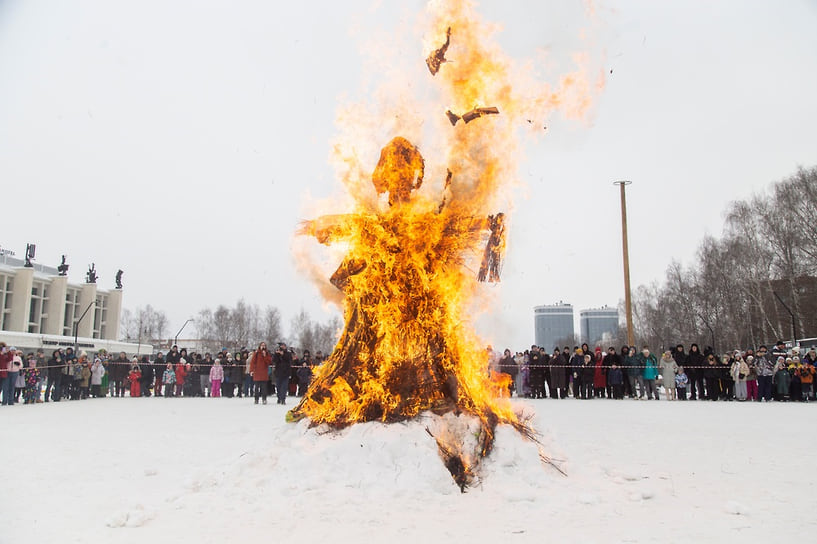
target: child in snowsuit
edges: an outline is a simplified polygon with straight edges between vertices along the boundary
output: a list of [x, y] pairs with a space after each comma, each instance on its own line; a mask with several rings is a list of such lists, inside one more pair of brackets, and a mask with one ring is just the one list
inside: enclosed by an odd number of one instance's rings
[[221, 397], [221, 386], [224, 376], [224, 369], [221, 363], [221, 359], [216, 358], [213, 365], [210, 369], [209, 377], [211, 384], [211, 397]]
[[801, 383], [802, 400], [807, 402], [812, 398], [813, 392], [813, 386], [815, 371], [814, 366], [810, 363], [809, 359], [804, 358], [802, 366], [798, 369]]
[[176, 380], [176, 376], [173, 367], [173, 363], [167, 363], [167, 366], [163, 374], [162, 378], [162, 382], [164, 385], [164, 396], [167, 398], [173, 397], [173, 393]]
[[176, 366], [175, 373], [176, 396], [182, 396], [185, 380], [187, 374], [186, 369], [186, 360], [182, 357], [179, 362]]
[[607, 376], [607, 382], [612, 388], [613, 399], [623, 399], [624, 395], [624, 378], [622, 369], [618, 367], [619, 366], [613, 362]]
[[39, 387], [40, 369], [36, 368], [36, 358], [32, 356], [28, 359], [29, 365], [23, 372], [25, 384], [24, 399], [24, 404], [34, 404], [39, 398]]
[[687, 375], [684, 370], [683, 366], [678, 366], [678, 373], [675, 377], [676, 392], [677, 394], [678, 400], [687, 400], [686, 391], [689, 380]]
[[130, 397], [141, 397], [141, 383], [142, 373], [140, 367], [136, 364], [132, 365], [132, 366], [128, 376], [128, 380], [130, 383]]
[[90, 385], [90, 380], [92, 375], [87, 359], [86, 359], [81, 363], [80, 376], [80, 399], [86, 399], [89, 397]]
[[92, 397], [96, 398], [101, 397], [102, 381], [106, 371], [101, 360], [97, 358], [91, 367], [91, 393]]
[[778, 357], [777, 368], [773, 377], [774, 391], [774, 397], [776, 401], [781, 402], [785, 401], [789, 395], [790, 391], [791, 376], [787, 368], [784, 357]]

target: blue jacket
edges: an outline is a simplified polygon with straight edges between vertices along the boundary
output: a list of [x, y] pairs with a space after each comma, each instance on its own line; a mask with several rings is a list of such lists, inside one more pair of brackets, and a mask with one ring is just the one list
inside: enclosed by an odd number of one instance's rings
[[652, 380], [656, 379], [658, 375], [657, 360], [651, 352], [648, 357], [644, 357], [643, 353], [639, 353], [636, 357], [636, 365], [643, 368], [643, 379]]

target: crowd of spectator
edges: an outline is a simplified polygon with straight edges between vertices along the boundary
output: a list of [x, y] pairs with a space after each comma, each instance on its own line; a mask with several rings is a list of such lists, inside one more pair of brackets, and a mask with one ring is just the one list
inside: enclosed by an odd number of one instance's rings
[[295, 350], [280, 342], [274, 352], [269, 352], [263, 342], [254, 350], [242, 349], [232, 352], [226, 348], [215, 354], [197, 353], [173, 346], [167, 353], [159, 352], [153, 356], [130, 357], [124, 352], [114, 356], [102, 350], [90, 356], [84, 351], [75, 352], [73, 348], [55, 349], [48, 358], [42, 349], [27, 354], [0, 341], [0, 373], [2, 404], [54, 402], [102, 397], [252, 397], [266, 404], [268, 392], [276, 395], [280, 404], [286, 404], [287, 395], [303, 395], [311, 380], [313, 367], [324, 362], [323, 354], [319, 351], [313, 356], [307, 349], [299, 356]]
[[789, 350], [781, 340], [770, 350], [764, 344], [757, 349], [736, 350], [718, 354], [710, 346], [701, 350], [697, 344], [692, 344], [687, 352], [683, 344], [655, 355], [646, 344], [640, 350], [633, 346], [623, 346], [618, 352], [615, 347], [591, 349], [587, 344], [574, 347], [555, 348], [551, 354], [538, 346], [513, 354], [507, 348], [501, 356], [488, 347], [489, 363], [493, 372], [510, 376], [509, 394], [527, 398], [582, 399], [596, 398], [658, 400], [662, 389], [666, 400], [755, 401], [811, 401], [815, 399], [814, 381], [817, 352], [814, 346], [807, 349], [796, 347]]
[[[488, 347], [488, 368], [498, 376], [506, 375], [510, 395], [528, 398], [621, 399], [659, 400], [661, 389], [666, 400], [757, 401], [810, 401], [815, 399], [814, 382], [817, 352], [813, 346], [807, 350], [795, 347], [788, 351], [783, 342], [778, 342], [770, 351], [766, 346], [717, 354], [709, 346], [701, 350], [693, 343], [688, 350], [681, 344], [659, 355], [652, 353], [648, 347], [623, 346], [620, 350], [590, 346], [555, 348], [551, 354], [539, 347], [514, 354], [507, 348], [501, 356]], [[124, 352], [114, 356], [102, 351], [89, 356], [84, 350], [76, 354], [72, 348], [54, 350], [47, 359], [42, 349], [27, 354], [0, 342], [0, 372], [2, 404], [53, 402], [101, 397], [252, 397], [266, 405], [268, 394], [274, 394], [279, 404], [285, 404], [288, 396], [302, 396], [310, 384], [314, 367], [325, 361], [322, 352], [313, 355], [305, 349], [299, 357], [296, 350], [280, 342], [272, 353], [263, 342], [252, 351], [245, 348], [232, 352], [226, 348], [215, 354], [190, 352], [175, 345], [166, 353], [130, 358]]]

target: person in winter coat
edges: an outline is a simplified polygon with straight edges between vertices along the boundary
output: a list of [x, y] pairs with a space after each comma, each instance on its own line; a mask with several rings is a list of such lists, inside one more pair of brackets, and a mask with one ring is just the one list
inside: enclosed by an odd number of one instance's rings
[[627, 346], [622, 346], [623, 369], [629, 390], [630, 398], [643, 398], [644, 394], [643, 376], [641, 370], [636, 367], [636, 350]]
[[0, 362], [3, 366], [0, 369], [5, 374], [3, 392], [2, 405], [12, 405], [15, 403], [17, 379], [23, 368], [23, 363], [22, 358], [18, 351], [13, 347], [7, 348], [4, 343], [1, 349], [3, 357]]
[[208, 351], [204, 356], [203, 360], [199, 363], [200, 381], [200, 387], [202, 396], [206, 397], [212, 395], [212, 390], [209, 377], [211, 368], [213, 364], [213, 359], [211, 354]]
[[128, 379], [130, 386], [130, 397], [140, 397], [141, 393], [141, 386], [142, 372], [140, 367], [138, 364], [138, 360], [135, 356], [132, 365], [128, 375]]
[[708, 400], [717, 401], [720, 395], [720, 382], [719, 378], [720, 374], [719, 366], [715, 356], [713, 353], [706, 353], [706, 367], [703, 373]]
[[567, 375], [564, 367], [567, 366], [568, 362], [564, 355], [562, 355], [558, 347], [556, 347], [549, 361], [551, 380], [551, 398], [556, 398], [563, 399], [567, 397], [568, 393], [567, 389], [568, 385]]
[[687, 375], [683, 366], [679, 366], [678, 371], [675, 377], [676, 392], [678, 399], [683, 401], [687, 400], [686, 391], [689, 383], [689, 379]]
[[699, 346], [693, 343], [687, 356], [687, 363], [685, 367], [686, 372], [689, 379], [689, 396], [690, 400], [705, 400], [707, 396], [705, 388], [704, 371], [707, 364], [706, 357], [700, 350]]
[[0, 342], [0, 395], [2, 395], [2, 405], [8, 405], [7, 398], [12, 398], [13, 398], [13, 394], [9, 397], [8, 388], [9, 379], [8, 374], [13, 356], [5, 342]]
[[164, 385], [164, 397], [167, 398], [173, 397], [174, 388], [176, 383], [176, 376], [173, 365], [172, 363], [168, 362], [165, 369], [162, 374], [162, 382]]
[[741, 402], [745, 401], [748, 397], [747, 387], [746, 383], [749, 372], [749, 368], [748, 365], [739, 352], [736, 352], [735, 357], [730, 370], [730, 373], [734, 383], [735, 398]]
[[815, 371], [815, 367], [810, 363], [809, 359], [804, 358], [798, 372], [800, 376], [802, 400], [808, 403], [813, 397], [813, 387]]
[[[612, 391], [612, 384], [609, 383], [609, 370], [614, 363], [620, 370], [622, 366], [622, 361], [621, 357], [617, 354], [615, 348], [611, 346], [608, 350], [604, 357], [603, 364], [604, 368], [608, 371], [607, 390], [607, 394], [608, 398], [613, 398]], [[623, 369], [622, 374], [623, 376]]]
[[774, 390], [775, 392], [774, 397], [776, 402], [783, 402], [789, 399], [791, 378], [785, 363], [785, 360], [782, 356], [778, 358], [776, 370], [773, 379]]
[[187, 374], [186, 367], [187, 361], [181, 356], [175, 366], [175, 376], [176, 380], [175, 385], [175, 396], [182, 396], [185, 379]]
[[101, 386], [104, 375], [106, 371], [100, 358], [95, 358], [93, 363], [91, 366], [91, 394], [93, 398], [97, 398], [101, 396]]
[[288, 391], [290, 378], [292, 371], [292, 352], [287, 347], [285, 343], [279, 343], [278, 348], [273, 356], [274, 362], [274, 372], [276, 380], [276, 387], [278, 400], [278, 404], [284, 405]]
[[238, 351], [234, 356], [230, 374], [230, 396], [236, 396], [240, 398], [243, 396], [243, 386], [245, 375], [245, 371], [246, 363], [244, 359], [244, 353]]
[[607, 380], [612, 392], [612, 398], [619, 400], [624, 398], [624, 377], [623, 372], [616, 362], [613, 362], [608, 372]]
[[517, 368], [516, 375], [514, 382], [514, 388], [516, 392], [517, 397], [523, 397], [524, 395], [523, 380], [522, 369], [524, 357], [519, 351], [513, 358], [515, 364]]
[[607, 367], [604, 366], [604, 356], [602, 353], [601, 348], [597, 346], [594, 351], [593, 360], [594, 371], [593, 376], [593, 397], [605, 398], [607, 386]]
[[676, 386], [675, 377], [679, 367], [671, 351], [667, 350], [662, 356], [659, 365], [660, 373], [662, 377], [662, 381], [666, 396], [668, 401], [673, 401], [677, 399], [676, 394]]
[[788, 357], [784, 360], [791, 378], [790, 387], [790, 399], [793, 401], [802, 401], [802, 385], [799, 373], [800, 362], [798, 357]]
[[212, 392], [211, 396], [216, 398], [221, 397], [221, 387], [224, 376], [224, 367], [222, 366], [220, 358], [216, 358], [213, 365], [210, 369], [209, 380], [211, 384]]
[[732, 401], [734, 398], [734, 389], [735, 383], [731, 374], [731, 369], [734, 358], [733, 354], [729, 353], [725, 353], [721, 358], [719, 362], [721, 390], [721, 400], [728, 401]]
[[771, 401], [772, 395], [772, 380], [776, 370], [776, 363], [767, 354], [767, 346], [761, 345], [758, 350], [755, 362], [758, 384], [758, 401], [764, 400]]
[[581, 386], [580, 391], [582, 399], [592, 399], [594, 391], [593, 383], [595, 372], [595, 365], [593, 360], [593, 356], [590, 352], [583, 355], [583, 363], [581, 369]]
[[658, 364], [655, 355], [651, 354], [647, 345], [644, 345], [641, 352], [636, 357], [636, 366], [643, 368], [642, 377], [644, 385], [644, 389], [646, 400], [654, 399], [659, 401], [659, 394], [655, 382], [658, 376]]
[[165, 360], [162, 352], [158, 352], [153, 362], [154, 380], [155, 378], [154, 389], [154, 396], [157, 398], [162, 396], [163, 388], [163, 375], [166, 368], [167, 361]]
[[530, 377], [529, 353], [527, 350], [519, 356], [521, 357], [519, 376], [522, 385], [517, 394], [526, 398], [531, 398]]
[[747, 350], [747, 354], [745, 360], [748, 370], [745, 381], [747, 390], [747, 400], [752, 401], [756, 401], [758, 398], [757, 370], [754, 356], [748, 354], [752, 350]]
[[81, 351], [77, 364], [78, 372], [74, 374], [79, 377], [79, 399], [86, 399], [89, 397], [90, 389], [90, 380], [92, 375], [90, 365], [86, 351]]
[[[679, 368], [687, 366], [687, 361], [688, 357], [685, 352], [683, 344], [678, 344], [672, 352], [672, 356], [676, 363]], [[677, 389], [677, 383], [676, 385], [676, 391]]]
[[535, 399], [546, 397], [545, 384], [545, 366], [546, 362], [539, 350], [538, 346], [532, 345], [529, 354], [529, 384], [531, 391], [531, 397]]
[[582, 371], [584, 363], [584, 355], [580, 348], [576, 347], [569, 363], [572, 372], [573, 388], [573, 398], [578, 399], [582, 398]]
[[51, 400], [58, 402], [60, 398], [60, 393], [62, 373], [62, 367], [64, 363], [62, 349], [57, 349], [52, 352], [52, 357], [48, 360], [46, 373], [47, 377], [46, 387], [44, 395], [44, 402], [48, 402]]
[[40, 386], [40, 377], [41, 373], [37, 366], [37, 359], [33, 354], [29, 356], [28, 362], [28, 366], [23, 372], [25, 387], [23, 398], [24, 400], [24, 404], [34, 404], [39, 400]]
[[125, 352], [120, 352], [116, 359], [111, 361], [109, 371], [109, 382], [112, 386], [112, 396], [120, 397], [124, 397], [128, 387], [127, 380], [130, 367], [130, 361]]
[[143, 356], [140, 363], [141, 376], [140, 385], [140, 395], [144, 397], [151, 397], [151, 387], [154, 382], [154, 369], [147, 356]]
[[267, 404], [267, 386], [269, 379], [269, 371], [272, 361], [272, 355], [268, 350], [265, 342], [261, 342], [256, 350], [251, 353], [249, 359], [250, 373], [253, 379], [254, 387], [254, 401], [257, 405], [260, 397], [263, 399], [263, 404]]

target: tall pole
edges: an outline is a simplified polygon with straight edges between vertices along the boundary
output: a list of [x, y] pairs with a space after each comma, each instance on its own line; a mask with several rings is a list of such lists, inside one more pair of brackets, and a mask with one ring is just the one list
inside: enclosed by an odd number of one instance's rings
[[784, 308], [790, 315], [792, 323], [793, 338], [792, 343], [792, 348], [797, 347], [797, 339], [798, 335], [796, 325], [796, 319], [794, 314], [791, 310], [783, 301], [776, 291], [773, 291], [773, 294]]
[[176, 346], [178, 337], [189, 322], [193, 321], [193, 319], [191, 318], [185, 321], [181, 328], [176, 334], [174, 338], [174, 346], [175, 344]]
[[626, 203], [625, 187], [633, 182], [626, 180], [613, 182], [615, 185], [619, 185], [620, 189], [622, 236], [623, 261], [625, 296], [625, 303], [627, 334], [628, 345], [633, 346], [634, 342], [631, 294], [630, 281], [627, 222]]
[[94, 299], [88, 306], [78, 319], [74, 322], [74, 334], [75, 338], [74, 345], [74, 352], [76, 355], [78, 348], [78, 326], [79, 324], [88, 312], [92, 306], [94, 306], [96, 301]]

